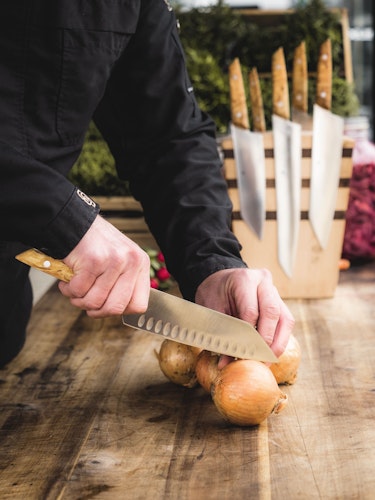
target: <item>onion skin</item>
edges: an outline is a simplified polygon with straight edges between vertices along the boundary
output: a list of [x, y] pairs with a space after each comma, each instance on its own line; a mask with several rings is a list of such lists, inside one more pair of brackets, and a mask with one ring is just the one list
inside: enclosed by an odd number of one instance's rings
[[283, 385], [293, 385], [296, 381], [298, 374], [298, 370], [300, 365], [301, 355], [301, 348], [299, 343], [296, 337], [292, 334], [291, 334], [286, 348], [283, 354], [278, 358], [279, 362], [271, 365], [270, 368], [278, 384]]
[[191, 388], [197, 385], [197, 379], [195, 371], [198, 354], [200, 353], [200, 349], [176, 342], [172, 340], [165, 339], [161, 345], [159, 353], [155, 353], [159, 362], [159, 366], [164, 375], [172, 382], [183, 387]]
[[288, 400], [287, 395], [281, 391], [272, 372], [264, 363], [253, 360], [236, 360], [224, 367], [219, 373], [212, 385], [211, 392], [213, 401], [217, 409], [226, 420], [233, 424], [241, 426], [254, 426], [259, 424], [266, 419], [272, 413], [278, 414], [284, 408]]
[[207, 393], [211, 394], [211, 387], [213, 382], [219, 373], [218, 363], [220, 358], [218, 354], [211, 353], [210, 351], [204, 350], [199, 354], [197, 359], [196, 368], [196, 373], [197, 379], [199, 383]]

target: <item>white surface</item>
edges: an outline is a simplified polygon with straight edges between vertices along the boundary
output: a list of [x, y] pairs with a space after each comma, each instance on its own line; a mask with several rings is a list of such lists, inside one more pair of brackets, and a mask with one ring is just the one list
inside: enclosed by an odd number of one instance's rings
[[30, 269], [30, 279], [33, 291], [33, 304], [35, 305], [54, 283], [56, 279], [49, 275], [35, 269]]

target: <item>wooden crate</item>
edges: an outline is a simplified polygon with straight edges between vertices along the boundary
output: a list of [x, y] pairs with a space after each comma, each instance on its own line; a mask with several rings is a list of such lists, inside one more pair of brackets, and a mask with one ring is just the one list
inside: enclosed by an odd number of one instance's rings
[[242, 256], [249, 266], [253, 268], [267, 268], [272, 272], [274, 282], [282, 298], [323, 298], [332, 297], [338, 282], [339, 272], [338, 264], [341, 257], [345, 226], [345, 217], [349, 196], [349, 187], [352, 170], [352, 151], [354, 144], [352, 139], [344, 137], [340, 179], [336, 204], [336, 210], [328, 245], [326, 249], [322, 250], [314, 234], [308, 217], [312, 143], [312, 133], [307, 131], [302, 133], [302, 171], [301, 194], [301, 215], [297, 253], [292, 278], [287, 277], [278, 263], [277, 248], [277, 220], [273, 138], [272, 130], [264, 133], [264, 143], [266, 162], [266, 217], [262, 240], [259, 239], [241, 218], [235, 160], [233, 152], [233, 145], [231, 137], [222, 138], [221, 145], [223, 151], [225, 176], [227, 180], [229, 195], [233, 204], [232, 228], [243, 247]]

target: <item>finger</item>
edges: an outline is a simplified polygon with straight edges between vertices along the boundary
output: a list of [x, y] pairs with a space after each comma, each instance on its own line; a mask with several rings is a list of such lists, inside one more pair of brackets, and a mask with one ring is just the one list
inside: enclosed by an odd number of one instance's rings
[[98, 318], [113, 315], [117, 315], [135, 313], [143, 313], [147, 308], [150, 289], [149, 274], [148, 270], [146, 276], [143, 272], [136, 276], [135, 281], [133, 275], [130, 277], [128, 273], [123, 273], [118, 279], [108, 294], [103, 304], [100, 308], [87, 308], [87, 314], [91, 317]]
[[85, 310], [100, 310], [105, 303], [110, 292], [121, 274], [118, 268], [114, 266], [108, 266], [102, 274], [98, 274], [91, 282], [91, 287], [86, 286], [90, 283], [86, 278], [86, 272], [80, 272], [72, 279], [68, 290], [71, 294], [70, 297], [72, 305]]
[[288, 341], [295, 325], [295, 321], [293, 316], [287, 307], [284, 302], [283, 303], [280, 298], [281, 304], [281, 312], [277, 327], [271, 346], [270, 346], [274, 353], [278, 357], [285, 351]]
[[281, 313], [280, 306], [280, 299], [277, 291], [275, 287], [267, 281], [263, 281], [258, 288], [259, 312], [260, 310], [257, 326], [259, 332], [268, 345], [272, 345], [277, 328]]
[[64, 282], [60, 281], [58, 285], [59, 289], [63, 295], [69, 298], [81, 298], [85, 296], [95, 283], [97, 276], [93, 273], [86, 270], [81, 270], [68, 282]]
[[261, 280], [261, 276], [257, 274], [254, 274], [253, 278], [249, 281], [245, 275], [242, 286], [237, 286], [234, 292], [234, 303], [231, 307], [230, 314], [239, 318], [255, 326], [257, 325], [259, 317], [258, 291], [258, 287]]
[[222, 354], [224, 355], [220, 355], [217, 367], [220, 370], [226, 366], [228, 364], [234, 360], [234, 358], [230, 356], [226, 355]]
[[131, 296], [123, 312], [127, 314], [141, 313], [147, 310], [149, 300], [150, 288], [150, 275], [149, 268], [141, 268], [137, 279], [134, 284]]

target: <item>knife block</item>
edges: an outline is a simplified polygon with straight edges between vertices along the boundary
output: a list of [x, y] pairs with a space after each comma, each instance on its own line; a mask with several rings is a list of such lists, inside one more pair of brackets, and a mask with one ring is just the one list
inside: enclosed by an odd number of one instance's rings
[[292, 277], [288, 277], [281, 268], [278, 261], [277, 220], [276, 195], [273, 141], [272, 130], [263, 133], [266, 173], [266, 199], [265, 203], [266, 213], [262, 240], [258, 239], [257, 235], [252, 231], [241, 217], [233, 143], [231, 137], [225, 137], [220, 141], [224, 159], [224, 174], [227, 181], [229, 195], [233, 205], [232, 220], [232, 229], [242, 246], [242, 257], [250, 268], [266, 268], [271, 271], [274, 283], [283, 299], [294, 298], [328, 298], [333, 296], [338, 282], [339, 274], [339, 261], [341, 257], [345, 228], [345, 217], [349, 199], [350, 182], [352, 171], [352, 152], [355, 141], [344, 136], [343, 145], [340, 180], [337, 192], [335, 215], [333, 220], [328, 244], [325, 250], [321, 248], [316, 238], [308, 218], [309, 203], [312, 143], [312, 131], [302, 131], [302, 150], [301, 211], [298, 246]]

